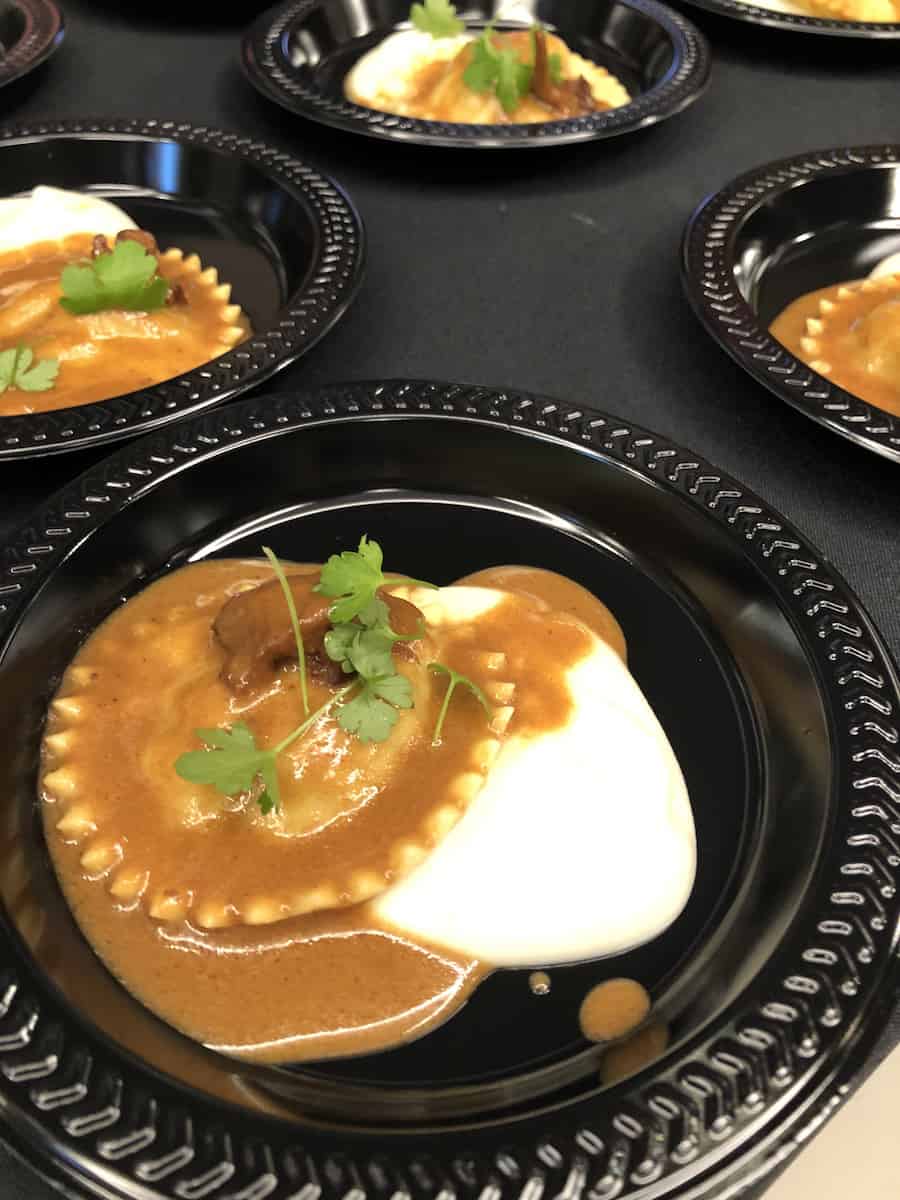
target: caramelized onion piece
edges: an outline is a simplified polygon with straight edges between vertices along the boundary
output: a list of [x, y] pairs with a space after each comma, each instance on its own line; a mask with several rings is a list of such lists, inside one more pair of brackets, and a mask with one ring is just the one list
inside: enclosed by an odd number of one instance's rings
[[596, 101], [588, 81], [582, 76], [572, 79], [565, 79], [555, 82], [551, 77], [546, 31], [535, 28], [535, 63], [531, 87], [535, 96], [556, 111], [561, 118], [575, 117], [611, 107], [606, 102]]
[[134, 241], [141, 245], [147, 253], [155, 257], [159, 257], [159, 249], [153, 234], [147, 231], [140, 229], [125, 229], [117, 234], [116, 239], [116, 244], [122, 241]]

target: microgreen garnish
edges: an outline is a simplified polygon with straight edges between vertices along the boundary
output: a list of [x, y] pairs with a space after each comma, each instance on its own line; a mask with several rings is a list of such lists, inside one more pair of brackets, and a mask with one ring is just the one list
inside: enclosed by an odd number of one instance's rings
[[214, 785], [224, 796], [232, 796], [255, 788], [258, 779], [264, 786], [257, 798], [261, 810], [266, 813], [280, 804], [274, 751], [258, 748], [252, 731], [244, 722], [238, 722], [229, 729], [219, 728], [199, 728], [194, 731], [195, 735], [208, 749], [184, 752], [175, 762], [176, 773], [188, 782]]
[[399, 716], [398, 709], [411, 709], [414, 703], [411, 682], [395, 670], [393, 674], [378, 676], [368, 679], [359, 678], [363, 683], [363, 690], [351, 700], [341, 706], [338, 712], [338, 722], [342, 729], [354, 735], [362, 742], [382, 742], [388, 738]]
[[557, 53], [551, 53], [548, 57], [548, 67], [551, 80], [554, 84], [559, 84], [562, 80], [562, 64], [561, 55]]
[[493, 90], [505, 112], [510, 115], [530, 89], [534, 70], [533, 64], [521, 62], [514, 48], [495, 46], [491, 39], [495, 33], [489, 25], [472, 45], [472, 58], [463, 75], [464, 82], [473, 92], [482, 93]]
[[484, 709], [486, 714], [490, 717], [491, 709], [487, 699], [481, 688], [472, 680], [451, 668], [436, 662], [428, 663], [428, 667], [433, 673], [448, 676], [448, 683], [443, 702], [440, 709], [432, 739], [432, 746], [439, 744], [445, 719], [453, 693], [458, 684], [468, 689], [476, 698]]
[[294, 597], [282, 566], [271, 548], [264, 546], [263, 551], [271, 566], [279, 582], [288, 608], [298, 656], [298, 662], [299, 684], [303, 709], [305, 715], [309, 713], [305, 652]]
[[131, 239], [118, 240], [113, 251], [101, 254], [86, 265], [67, 265], [61, 274], [62, 298], [59, 303], [69, 312], [78, 315], [109, 309], [148, 311], [161, 307], [165, 303], [169, 288], [167, 281], [157, 275], [158, 260], [136, 241]]
[[54, 358], [41, 359], [34, 363], [34, 352], [24, 345], [0, 351], [0, 394], [10, 387], [29, 392], [44, 391], [52, 388], [59, 369], [59, 361]]
[[410, 20], [416, 28], [437, 38], [451, 37], [460, 33], [465, 25], [457, 16], [455, 6], [448, 0], [423, 0], [423, 3], [413, 3], [410, 12]]
[[386, 741], [399, 716], [398, 709], [413, 708], [412, 687], [408, 680], [397, 672], [391, 652], [394, 642], [413, 640], [421, 635], [421, 630], [411, 635], [398, 635], [389, 625], [390, 610], [386, 602], [376, 594], [379, 588], [402, 582], [427, 587], [435, 586], [407, 577], [386, 578], [382, 571], [383, 557], [380, 545], [363, 534], [356, 551], [347, 551], [331, 556], [323, 568], [316, 591], [335, 599], [328, 612], [333, 627], [324, 637], [324, 652], [347, 673], [355, 672], [363, 686], [362, 691], [338, 711], [338, 722], [344, 730], [355, 735], [363, 742]]
[[387, 605], [375, 595], [378, 589], [393, 583], [405, 583], [427, 587], [434, 585], [404, 576], [388, 580], [382, 572], [383, 556], [380, 545], [363, 534], [356, 551], [345, 551], [340, 554], [331, 555], [322, 570], [319, 583], [314, 587], [315, 591], [335, 600], [328, 612], [333, 625], [341, 625], [358, 617], [367, 627], [387, 622]]
[[[376, 592], [389, 583], [405, 582], [428, 587], [434, 586], [406, 577], [386, 578], [382, 571], [383, 557], [380, 546], [363, 535], [357, 550], [330, 556], [314, 590], [335, 600], [328, 611], [333, 627], [324, 635], [324, 652], [353, 678], [273, 748], [258, 747], [252, 730], [241, 721], [228, 728], [203, 728], [193, 731], [206, 748], [183, 753], [175, 762], [176, 774], [189, 782], [212, 785], [226, 797], [251, 792], [264, 815], [281, 807], [276, 767], [278, 755], [306, 733], [319, 718], [335, 706], [338, 725], [364, 743], [386, 741], [399, 717], [399, 710], [413, 708], [414, 700], [411, 680], [397, 671], [392, 652], [395, 642], [414, 640], [422, 635], [421, 627], [412, 635], [400, 635], [390, 628], [390, 607]], [[285, 596], [297, 649], [303, 712], [308, 713], [306, 662], [299, 620], [289, 581], [276, 555], [269, 547], [262, 547]], [[466, 683], [486, 706], [486, 701], [477, 686], [454, 672], [436, 732], [437, 739], [455, 682]], [[432, 669], [448, 670], [432, 663]]]
[[277, 756], [309, 730], [316, 721], [358, 685], [355, 679], [333, 695], [275, 747], [268, 749], [258, 747], [252, 730], [243, 722], [238, 722], [229, 728], [197, 728], [194, 735], [208, 748], [183, 753], [175, 762], [176, 773], [188, 782], [212, 785], [225, 796], [232, 797], [262, 785], [255, 798], [263, 814], [280, 809], [280, 797], [276, 766]]

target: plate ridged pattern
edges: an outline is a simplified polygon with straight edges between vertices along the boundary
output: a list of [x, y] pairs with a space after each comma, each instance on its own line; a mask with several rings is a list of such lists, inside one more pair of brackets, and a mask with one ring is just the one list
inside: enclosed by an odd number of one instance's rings
[[0, 144], [23, 139], [111, 135], [140, 139], [164, 139], [211, 149], [242, 158], [260, 168], [311, 207], [320, 235], [317, 257], [304, 284], [289, 300], [271, 325], [255, 333], [251, 339], [206, 364], [156, 386], [105, 401], [43, 413], [0, 418], [0, 459], [65, 450], [68, 443], [100, 443], [126, 437], [227, 399], [259, 383], [309, 349], [331, 328], [353, 299], [360, 282], [364, 252], [362, 224], [344, 193], [329, 179], [306, 164], [263, 142], [209, 127], [174, 121], [129, 119], [113, 121], [87, 119], [18, 124], [0, 128]]
[[710, 71], [710, 49], [700, 32], [678, 13], [655, 0], [622, 0], [659, 23], [671, 38], [674, 51], [673, 65], [662, 81], [624, 106], [581, 117], [530, 125], [468, 125], [424, 120], [380, 112], [326, 95], [287, 63], [282, 49], [287, 32], [321, 6], [322, 0], [296, 0], [270, 11], [251, 27], [244, 39], [244, 64], [254, 82], [259, 82], [271, 97], [297, 113], [369, 135], [448, 146], [494, 145], [528, 146], [588, 140], [634, 130], [680, 111], [700, 94]]
[[[191, 421], [169, 435], [153, 435], [121, 451], [64, 492], [7, 548], [0, 576], [0, 636], [7, 631], [54, 564], [80, 539], [146, 487], [191, 459], [264, 431], [297, 429], [314, 422], [389, 413], [457, 416], [544, 434], [587, 448], [663, 484], [732, 535], [775, 590], [829, 689], [841, 699], [831, 716], [842, 809], [826, 860], [828, 901], [800, 914], [770, 965], [715, 1030], [672, 1052], [649, 1084], [637, 1077], [595, 1099], [577, 1100], [534, 1133], [538, 1120], [506, 1129], [488, 1153], [483, 1138], [470, 1151], [464, 1131], [440, 1136], [449, 1167], [429, 1158], [424, 1141], [383, 1136], [372, 1159], [339, 1153], [340, 1138], [245, 1115], [228, 1130], [221, 1111], [108, 1061], [107, 1053], [24, 971], [10, 966], [0, 972], [0, 1091], [8, 1108], [54, 1123], [54, 1136], [168, 1200], [502, 1200], [609, 1199], [676, 1178], [682, 1170], [768, 1118], [788, 1093], [828, 1078], [828, 1063], [893, 973], [900, 873], [900, 735], [895, 671], [870, 625], [843, 584], [797, 532], [753, 494], [688, 451], [607, 415], [526, 394], [444, 384], [392, 382], [338, 386], [314, 394], [252, 400]], [[812, 1129], [840, 1104], [845, 1086], [825, 1086], [804, 1119]]]
[[816, 420], [886, 456], [900, 460], [900, 422], [895, 416], [865, 402], [811, 369], [771, 336], [739, 291], [733, 268], [733, 239], [738, 228], [762, 202], [787, 189], [828, 173], [900, 163], [900, 146], [881, 146], [830, 150], [787, 159], [746, 174], [702, 203], [687, 225], [683, 246], [683, 276], [688, 298], [704, 325], [741, 365], [783, 399]]

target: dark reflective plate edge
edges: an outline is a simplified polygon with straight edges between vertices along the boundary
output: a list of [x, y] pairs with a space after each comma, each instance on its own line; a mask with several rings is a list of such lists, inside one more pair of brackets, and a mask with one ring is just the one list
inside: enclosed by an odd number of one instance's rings
[[[60, 1015], [41, 999], [14, 944], [0, 982], [0, 1083], [10, 1135], [30, 1156], [47, 1154], [47, 1140], [65, 1143], [70, 1161], [96, 1156], [103, 1180], [92, 1185], [130, 1194], [125, 1179], [160, 1197], [269, 1195], [282, 1200], [326, 1186], [328, 1195], [385, 1196], [401, 1185], [414, 1196], [520, 1195], [527, 1184], [562, 1195], [616, 1196], [648, 1185], [661, 1197], [691, 1182], [694, 1197], [720, 1195], [725, 1179], [749, 1179], [829, 1115], [886, 1018], [896, 987], [897, 853], [896, 672], [876, 632], [841, 579], [784, 519], [734, 480], [672, 442], [598, 412], [527, 394], [458, 385], [397, 381], [332, 387], [316, 393], [260, 398], [209, 414], [125, 448], [53, 499], [7, 548], [0, 592], [0, 624], [7, 634], [55, 565], [74, 552], [84, 535], [129, 502], [119, 485], [151, 487], [193, 460], [307, 425], [396, 418], [418, 422], [451, 418], [566, 445], [656, 483], [733, 538], [779, 598], [823, 681], [833, 725], [845, 841], [835, 843], [812, 896], [769, 965], [726, 1016], [653, 1070], [608, 1091], [602, 1102], [547, 1119], [536, 1116], [499, 1129], [455, 1133], [439, 1140], [410, 1136], [383, 1142], [302, 1131], [242, 1114], [237, 1124], [214, 1102], [186, 1099], [168, 1084], [85, 1044], [85, 1037], [62, 1035], [53, 1060], [30, 1062], [29, 1044]], [[63, 505], [70, 525], [59, 524]]]

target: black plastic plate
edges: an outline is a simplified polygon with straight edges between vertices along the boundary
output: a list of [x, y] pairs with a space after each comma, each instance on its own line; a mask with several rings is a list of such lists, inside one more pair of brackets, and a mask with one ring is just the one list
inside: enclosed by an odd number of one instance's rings
[[682, 279], [688, 299], [705, 329], [741, 366], [783, 400], [827, 428], [886, 457], [900, 461], [900, 418], [866, 403], [809, 368], [769, 335], [768, 326], [787, 304], [808, 291], [864, 276], [883, 258], [900, 250], [900, 145], [883, 145], [814, 152], [770, 163], [744, 174], [704, 201], [688, 221], [682, 244]]
[[39, 183], [95, 192], [113, 200], [157, 236], [163, 249], [171, 245], [199, 254], [205, 266], [215, 266], [251, 320], [254, 336], [223, 356], [158, 386], [98, 403], [25, 416], [0, 417], [0, 459], [30, 457], [75, 450], [130, 437], [241, 394], [303, 355], [339, 320], [355, 296], [363, 275], [364, 239], [361, 221], [342, 189], [313, 168], [263, 143], [212, 129], [171, 121], [83, 121], [4, 126], [0, 133], [0, 171], [4, 196], [29, 191]]
[[[678, 13], [655, 0], [534, 0], [534, 18], [564, 38], [571, 48], [606, 67], [624, 83], [634, 99], [626, 106], [577, 118], [539, 124], [471, 125], [414, 119], [379, 112], [346, 101], [342, 82], [358, 58], [408, 20], [410, 5], [404, 0], [290, 0], [260, 15], [243, 37], [242, 63], [248, 78], [261, 93], [296, 114], [344, 130], [393, 141], [448, 147], [488, 149], [555, 146], [630, 133], [672, 116], [696, 100], [706, 86], [710, 68], [710, 50], [701, 33]], [[461, 5], [460, 13], [473, 27], [482, 27], [503, 8], [502, 0]], [[496, 29], [515, 28], [515, 24], [497, 18]]]
[[[898, 785], [897, 675], [876, 632], [840, 578], [784, 519], [741, 485], [678, 446], [610, 416], [529, 395], [433, 383], [394, 382], [254, 399], [186, 422], [124, 448], [52, 499], [9, 547], [0, 586], [0, 785], [2, 799], [0, 1077], [4, 1135], [45, 1174], [104, 1197], [296, 1200], [298, 1196], [422, 1197], [625, 1196], [651, 1185], [654, 1197], [720, 1197], [726, 1184], [763, 1174], [785, 1144], [817, 1128], [888, 1018], [897, 984]], [[207, 1052], [153, 1017], [112, 979], [82, 939], [61, 896], [43, 844], [35, 799], [38, 749], [46, 705], [78, 643], [107, 613], [151, 579], [192, 558], [257, 552], [262, 540], [282, 555], [309, 560], [352, 546], [364, 530], [382, 543], [393, 568], [442, 582], [491, 563], [519, 561], [567, 572], [609, 603], [625, 626], [633, 670], [677, 750], [690, 789], [700, 845], [697, 883], [684, 915], [656, 942], [620, 958], [553, 971], [550, 994], [534, 996], [523, 972], [499, 972], [441, 1029], [395, 1052], [291, 1069], [251, 1066]], [[610, 1087], [600, 1083], [601, 1053], [577, 1034], [577, 1006], [587, 987], [613, 974], [645, 982], [672, 1044], [655, 1062]]]

